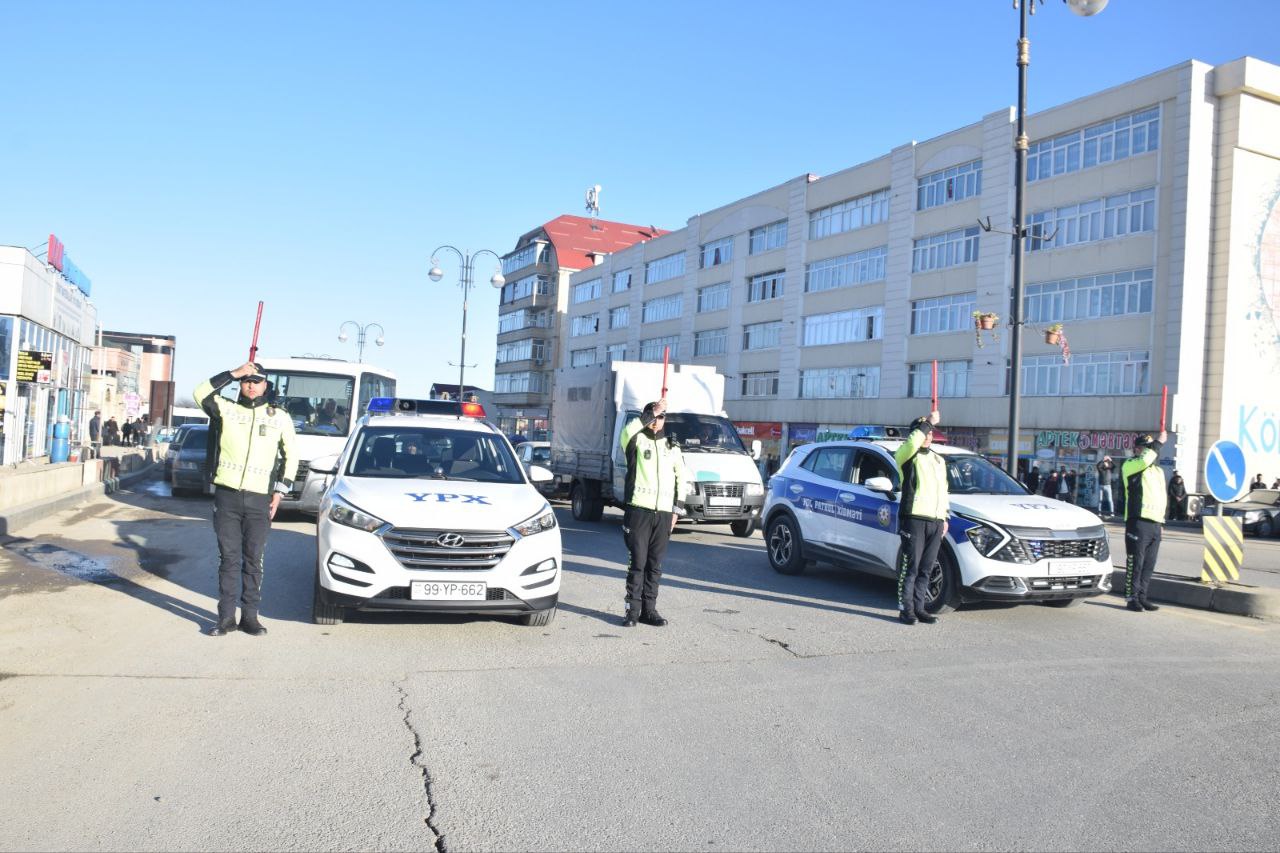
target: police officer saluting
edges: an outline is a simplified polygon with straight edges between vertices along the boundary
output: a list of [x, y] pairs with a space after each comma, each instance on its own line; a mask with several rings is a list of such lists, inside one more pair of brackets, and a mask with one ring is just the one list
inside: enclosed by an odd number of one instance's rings
[[684, 468], [681, 451], [676, 443], [664, 435], [666, 403], [666, 398], [646, 404], [640, 417], [627, 423], [620, 434], [620, 442], [627, 464], [623, 529], [630, 556], [626, 585], [626, 597], [623, 627], [634, 627], [638, 621], [658, 627], [668, 624], [656, 609], [662, 561], [672, 531], [677, 521], [677, 509], [683, 514]]
[[1161, 430], [1158, 439], [1148, 435], [1140, 435], [1135, 442], [1134, 455], [1124, 462], [1121, 469], [1121, 485], [1125, 500], [1126, 587], [1127, 608], [1135, 612], [1154, 611], [1160, 608], [1148, 600], [1148, 588], [1157, 558], [1167, 506], [1167, 490], [1163, 473], [1157, 464], [1160, 450], [1167, 438], [1167, 433]]
[[[220, 556], [218, 622], [209, 635], [219, 637], [238, 629], [255, 637], [267, 633], [258, 618], [266, 537], [283, 493], [289, 492], [298, 467], [294, 428], [290, 416], [270, 403], [265, 372], [260, 364], [248, 362], [233, 370], [223, 372], [198, 385], [194, 394], [197, 404], [210, 416], [210, 429], [219, 431], [211, 466], [216, 487], [213, 518]], [[233, 380], [239, 380], [239, 397], [234, 403], [216, 393]], [[237, 597], [240, 601], [241, 619], [237, 627], [235, 616]], [[283, 452], [283, 471], [277, 476], [278, 453]]]
[[928, 582], [930, 570], [937, 558], [949, 515], [949, 494], [945, 459], [931, 450], [933, 427], [940, 422], [940, 414], [936, 410], [912, 423], [909, 433], [895, 453], [895, 460], [902, 477], [902, 495], [899, 507], [899, 530], [902, 544], [898, 580], [899, 618], [904, 624], [913, 625], [918, 621], [929, 624], [937, 622], [937, 617], [927, 612]]

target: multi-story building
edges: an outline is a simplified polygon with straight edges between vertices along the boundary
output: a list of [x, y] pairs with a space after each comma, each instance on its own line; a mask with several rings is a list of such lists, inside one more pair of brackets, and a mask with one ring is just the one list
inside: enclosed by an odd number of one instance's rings
[[[102, 395], [94, 395], [95, 405], [101, 404], [104, 420], [108, 415], [108, 408], [113, 416], [134, 419], [146, 414], [154, 423], [168, 423], [174, 400], [173, 371], [176, 343], [175, 336], [103, 330], [100, 335], [99, 348], [94, 354], [95, 386], [102, 384]], [[114, 394], [108, 398], [112, 377], [114, 377]]]
[[[665, 346], [681, 361], [715, 365], [728, 376], [728, 413], [775, 458], [803, 441], [846, 436], [859, 425], [901, 425], [929, 411], [932, 361], [937, 360], [940, 406], [948, 439], [1002, 460], [1008, 452], [1009, 307], [1011, 303], [1014, 111], [1007, 108], [928, 141], [905, 144], [876, 159], [828, 176], [805, 175], [689, 219], [685, 228], [610, 254], [593, 268], [570, 275], [568, 287], [586, 298], [568, 300], [559, 367], [613, 358], [660, 360]], [[1252, 58], [1215, 67], [1192, 61], [1030, 116], [1028, 173], [1022, 431], [1016, 442], [1021, 466], [1061, 466], [1079, 472], [1080, 500], [1092, 502], [1094, 463], [1105, 453], [1128, 455], [1136, 432], [1157, 429], [1162, 387], [1169, 387], [1170, 463], [1194, 486], [1211, 442], [1221, 437], [1239, 441], [1268, 480], [1280, 473], [1280, 163], [1280, 69]], [[980, 333], [973, 312], [1000, 314], [995, 330]], [[1070, 347], [1049, 345], [1043, 333], [1060, 322]]]
[[535, 439], [546, 438], [549, 417], [551, 371], [558, 358], [566, 307], [589, 302], [602, 286], [586, 275], [572, 293], [567, 285], [570, 273], [592, 267], [608, 254], [666, 233], [659, 229], [564, 214], [524, 234], [517, 241], [514, 249], [502, 259], [503, 285], [500, 301], [494, 393], [497, 406], [496, 419], [505, 433]]

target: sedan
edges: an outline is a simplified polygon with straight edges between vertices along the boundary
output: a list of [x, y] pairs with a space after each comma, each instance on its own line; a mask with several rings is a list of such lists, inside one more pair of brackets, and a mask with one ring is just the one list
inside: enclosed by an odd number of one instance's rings
[[1223, 514], [1229, 516], [1242, 517], [1244, 533], [1263, 537], [1271, 537], [1280, 531], [1280, 490], [1272, 489], [1254, 489], [1241, 499], [1223, 505]]

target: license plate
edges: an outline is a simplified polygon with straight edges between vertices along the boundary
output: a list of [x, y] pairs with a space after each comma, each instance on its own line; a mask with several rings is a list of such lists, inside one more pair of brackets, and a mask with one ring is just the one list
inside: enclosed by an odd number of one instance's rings
[[715, 496], [707, 496], [707, 502], [709, 506], [737, 507], [741, 506], [741, 502], [740, 498]]
[[485, 600], [487, 593], [487, 584], [480, 582], [456, 582], [412, 581], [410, 587], [410, 600], [462, 601], [477, 600]]
[[1049, 575], [1070, 576], [1077, 576], [1098, 574], [1099, 570], [1094, 560], [1051, 560], [1048, 565], [1048, 571]]

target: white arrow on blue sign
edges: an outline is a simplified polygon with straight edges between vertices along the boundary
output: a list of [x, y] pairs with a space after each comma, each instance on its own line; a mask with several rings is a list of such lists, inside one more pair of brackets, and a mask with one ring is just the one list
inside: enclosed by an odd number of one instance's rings
[[1219, 501], [1226, 502], [1234, 500], [1243, 492], [1247, 482], [1247, 470], [1243, 450], [1234, 441], [1220, 440], [1211, 446], [1205, 464], [1205, 481], [1211, 494]]

